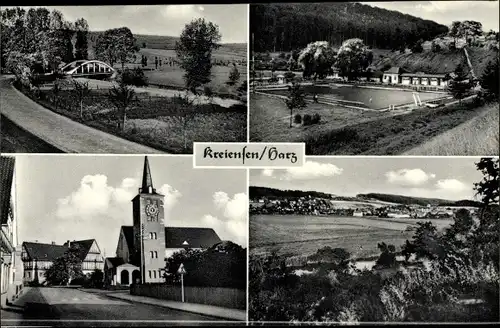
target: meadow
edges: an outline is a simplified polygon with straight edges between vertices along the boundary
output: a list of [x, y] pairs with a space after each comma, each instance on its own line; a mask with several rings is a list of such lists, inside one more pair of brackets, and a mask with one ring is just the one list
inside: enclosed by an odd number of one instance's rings
[[[343, 248], [350, 252], [353, 258], [367, 258], [379, 255], [380, 251], [377, 247], [378, 243], [394, 244], [398, 251], [405, 241], [412, 239], [413, 231], [406, 231], [407, 226], [416, 226], [417, 219], [362, 217], [314, 216], [292, 215], [250, 215], [250, 251], [252, 255], [256, 255], [276, 251], [279, 255], [300, 256], [312, 254], [322, 247], [329, 246], [333, 248]], [[431, 221], [440, 231], [452, 224], [454, 220], [438, 219], [426, 219], [423, 221]]]

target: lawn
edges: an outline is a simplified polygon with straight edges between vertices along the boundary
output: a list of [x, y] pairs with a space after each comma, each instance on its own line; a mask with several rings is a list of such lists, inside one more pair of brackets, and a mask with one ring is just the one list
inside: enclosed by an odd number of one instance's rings
[[494, 103], [485, 106], [480, 114], [468, 121], [462, 124], [433, 138], [427, 142], [403, 154], [405, 155], [448, 156], [455, 156], [459, 155], [466, 156], [471, 156], [480, 154], [484, 156], [499, 156], [499, 103]]
[[[315, 253], [318, 249], [326, 246], [344, 248], [356, 258], [366, 258], [380, 254], [377, 244], [381, 242], [395, 245], [399, 251], [401, 245], [408, 239], [412, 238], [414, 232], [404, 231], [408, 225], [415, 225], [418, 220], [412, 219], [392, 219], [320, 216], [282, 215], [251, 215], [250, 220], [250, 248], [251, 254], [260, 254], [273, 251], [290, 256], [299, 256]], [[443, 229], [451, 224], [453, 220], [431, 220], [438, 229]]]
[[398, 112], [388, 113], [384, 112], [366, 111], [335, 106], [309, 103], [306, 108], [299, 110], [294, 110], [294, 115], [298, 113], [312, 115], [317, 113], [321, 116], [321, 120], [319, 124], [305, 127], [289, 127], [290, 110], [286, 106], [284, 101], [280, 99], [260, 94], [251, 94], [250, 99], [250, 141], [255, 142], [303, 142], [314, 135], [321, 134], [353, 124], [353, 122], [365, 122], [393, 115]]
[[[108, 98], [107, 91], [102, 89], [94, 90], [83, 100], [84, 118], [80, 118], [79, 105], [71, 90], [65, 89], [59, 92], [57, 106], [53, 101], [52, 91], [41, 88], [40, 96], [36, 97], [27, 90], [21, 91], [46, 108], [84, 124], [135, 142], [170, 153], [177, 153], [192, 154], [192, 142], [246, 142], [247, 109], [245, 105], [235, 105], [228, 108], [213, 104], [203, 104], [193, 105], [194, 117], [187, 124], [184, 131], [180, 107], [175, 99], [170, 97], [153, 97], [138, 93], [136, 99], [127, 110], [127, 120], [124, 130], [118, 129], [117, 124], [119, 119], [116, 109]], [[186, 147], [184, 147], [184, 132], [186, 132]]]

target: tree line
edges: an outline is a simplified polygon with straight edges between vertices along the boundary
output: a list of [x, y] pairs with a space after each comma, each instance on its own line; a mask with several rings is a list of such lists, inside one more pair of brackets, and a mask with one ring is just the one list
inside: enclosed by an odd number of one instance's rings
[[311, 42], [318, 40], [326, 41], [335, 45], [340, 45], [345, 39], [359, 38], [367, 45], [374, 48], [389, 49], [400, 49], [407, 46], [413, 46], [419, 39], [428, 40], [448, 32], [448, 27], [431, 21], [396, 12], [357, 3], [302, 3], [300, 4], [258, 4], [250, 6], [250, 16], [252, 31], [252, 48], [255, 52], [278, 51], [290, 51], [296, 49], [301, 49]]

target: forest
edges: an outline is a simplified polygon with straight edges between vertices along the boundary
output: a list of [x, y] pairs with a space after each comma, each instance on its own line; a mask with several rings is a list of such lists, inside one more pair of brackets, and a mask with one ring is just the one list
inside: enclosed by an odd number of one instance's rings
[[437, 23], [397, 12], [369, 6], [358, 3], [338, 2], [334, 3], [316, 3], [258, 4], [250, 6], [250, 23], [252, 36], [251, 40], [253, 52], [265, 52], [290, 51], [304, 48], [311, 42], [321, 40], [337, 46], [345, 40], [352, 38], [360, 38], [368, 47], [383, 49], [400, 49], [407, 46], [411, 46], [420, 40], [429, 40], [448, 32], [448, 27]]

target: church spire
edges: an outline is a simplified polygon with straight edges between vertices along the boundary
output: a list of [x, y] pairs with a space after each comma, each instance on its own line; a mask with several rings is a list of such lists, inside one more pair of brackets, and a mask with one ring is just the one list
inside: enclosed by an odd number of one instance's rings
[[144, 166], [143, 171], [142, 185], [141, 189], [141, 193], [155, 193], [156, 191], [153, 187], [152, 176], [151, 178], [151, 173], [147, 156], [145, 156]]

